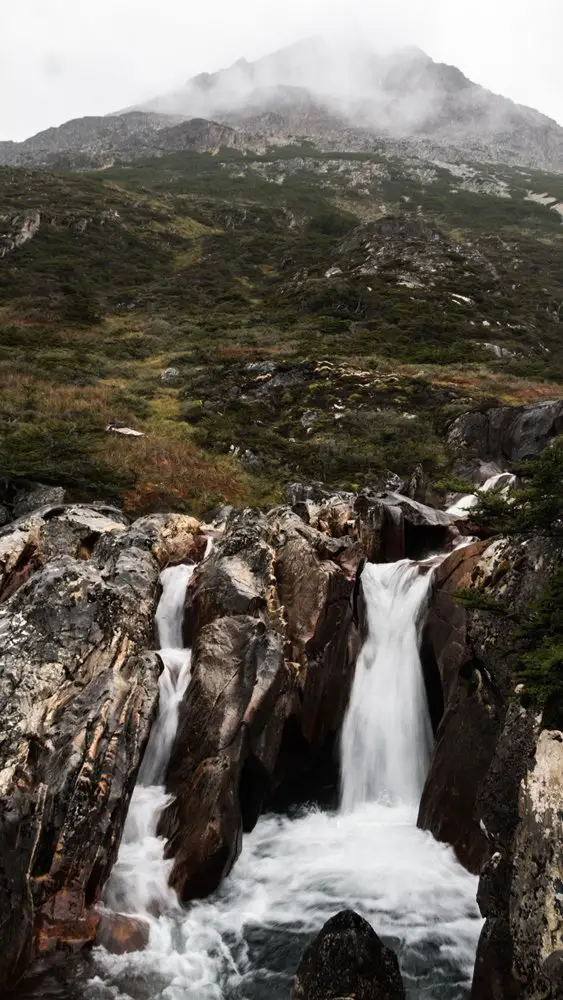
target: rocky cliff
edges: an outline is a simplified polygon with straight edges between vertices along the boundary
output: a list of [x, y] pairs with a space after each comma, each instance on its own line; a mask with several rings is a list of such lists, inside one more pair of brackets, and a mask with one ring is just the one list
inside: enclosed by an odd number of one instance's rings
[[[541, 535], [471, 540], [468, 520], [426, 504], [435, 497], [419, 468], [405, 482], [393, 476], [385, 489], [334, 493], [318, 484], [287, 487], [288, 506], [220, 511], [212, 528], [181, 514], [155, 515], [130, 523], [116, 507], [52, 502], [23, 514], [0, 530], [0, 643], [2, 648], [0, 754], [3, 854], [0, 869], [1, 969], [3, 989], [14, 985], [34, 961], [101, 941], [116, 946], [107, 922], [100, 926], [99, 899], [117, 854], [129, 801], [157, 707], [160, 660], [154, 651], [153, 623], [161, 568], [185, 561], [198, 562], [186, 595], [184, 639], [193, 646], [192, 679], [182, 706], [165, 782], [172, 798], [159, 823], [171, 864], [170, 881], [183, 903], [210, 894], [237, 861], [243, 832], [251, 831], [263, 809], [319, 794], [319, 781], [337, 786], [334, 745], [343, 720], [365, 622], [359, 579], [364, 560], [426, 559], [438, 550], [452, 550], [436, 570], [422, 640], [422, 661], [436, 742], [420, 807], [419, 824], [452, 847], [468, 870], [480, 874], [479, 903], [486, 919], [478, 950], [472, 994], [474, 1000], [556, 1000], [561, 982], [561, 725], [560, 700], [537, 701], [534, 674], [525, 677], [519, 628], [530, 616], [536, 629], [541, 601], [563, 563], [560, 543]], [[304, 958], [294, 985], [295, 996], [317, 997], [326, 971], [319, 954], [348, 956], [342, 989], [358, 980], [366, 997], [377, 996], [386, 976], [396, 997], [404, 995], [393, 957], [352, 913], [326, 928]], [[132, 947], [142, 947], [147, 934], [130, 919], [121, 929]], [[203, 559], [208, 534], [215, 538], [213, 551]], [[18, 923], [10, 919], [15, 905], [23, 917]]]

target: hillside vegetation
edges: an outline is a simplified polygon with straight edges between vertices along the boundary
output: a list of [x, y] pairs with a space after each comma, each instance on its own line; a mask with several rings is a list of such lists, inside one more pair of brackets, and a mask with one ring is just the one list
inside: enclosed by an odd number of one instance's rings
[[[563, 200], [563, 178], [517, 169], [470, 166], [460, 179], [450, 168], [370, 154], [320, 154], [308, 144], [257, 156], [225, 151], [218, 155], [178, 153], [93, 174], [51, 173], [12, 168], [0, 168], [0, 377], [2, 382], [0, 466], [7, 474], [66, 484], [77, 497], [115, 496], [135, 514], [168, 506], [203, 513], [219, 502], [274, 502], [288, 478], [317, 478], [334, 485], [359, 486], [376, 482], [386, 468], [407, 475], [418, 461], [437, 478], [451, 461], [443, 443], [448, 421], [470, 407], [557, 397], [563, 375], [563, 227], [558, 202]], [[119, 438], [105, 431], [116, 420], [143, 431], [142, 439]]]

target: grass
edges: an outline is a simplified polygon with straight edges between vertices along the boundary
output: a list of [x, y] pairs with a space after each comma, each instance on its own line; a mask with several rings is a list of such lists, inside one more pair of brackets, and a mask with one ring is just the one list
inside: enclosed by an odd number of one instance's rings
[[[41, 211], [41, 225], [36, 237], [0, 258], [0, 425], [2, 470], [55, 482], [61, 477], [77, 496], [113, 495], [134, 512], [173, 507], [205, 513], [217, 501], [251, 502], [279, 496], [283, 479], [315, 477], [336, 485], [371, 484], [386, 467], [405, 475], [421, 460], [429, 475], [438, 478], [449, 468], [443, 433], [452, 417], [473, 406], [526, 402], [558, 396], [563, 375], [563, 346], [556, 304], [563, 301], [563, 230], [556, 214], [523, 198], [531, 186], [555, 192], [560, 180], [539, 174], [530, 181], [508, 168], [484, 168], [510, 185], [512, 200], [456, 191], [454, 178], [439, 170], [432, 185], [419, 180], [411, 168], [386, 154], [320, 154], [308, 144], [259, 156], [178, 154], [93, 175], [0, 169], [0, 211], [8, 234], [25, 211]], [[105, 426], [116, 418], [141, 430], [146, 437], [136, 442], [107, 436]], [[374, 167], [366, 196], [349, 183], [352, 173]], [[180, 370], [178, 381], [168, 387], [159, 376], [170, 365]], [[511, 353], [497, 361], [484, 342], [498, 343]], [[247, 366], [258, 363], [275, 366], [262, 374]], [[281, 185], [267, 179], [270, 170], [286, 177]]]

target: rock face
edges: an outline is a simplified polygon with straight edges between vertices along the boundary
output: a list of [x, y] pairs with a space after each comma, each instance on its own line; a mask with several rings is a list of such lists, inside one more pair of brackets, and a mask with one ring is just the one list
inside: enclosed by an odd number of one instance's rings
[[[419, 825], [454, 847], [460, 860], [471, 871], [481, 873], [478, 901], [486, 920], [479, 943], [471, 1000], [554, 1000], [561, 995], [561, 966], [558, 955], [563, 945], [561, 889], [563, 882], [563, 857], [561, 850], [563, 803], [563, 732], [541, 729], [541, 719], [516, 686], [515, 676], [518, 660], [511, 615], [527, 611], [561, 562], [562, 552], [553, 540], [536, 538], [519, 541], [480, 541], [453, 552], [437, 570], [423, 642], [422, 659], [427, 672], [432, 665], [440, 676], [445, 709], [438, 729], [435, 749], [420, 806]], [[510, 614], [495, 614], [460, 604], [453, 595], [460, 590], [474, 591], [489, 602], [503, 603]]]
[[166, 553], [167, 543], [151, 525], [129, 527], [119, 511], [101, 506], [46, 508], [5, 528], [0, 538], [4, 586], [0, 606], [0, 711], [0, 838], [2, 845], [0, 860], [0, 990], [14, 985], [33, 957], [81, 947], [95, 938], [99, 917], [94, 907], [115, 860], [128, 805], [157, 704], [160, 662], [156, 654], [145, 652], [153, 646], [153, 625], [160, 565], [152, 550]]
[[307, 949], [302, 959], [293, 983], [292, 1000], [368, 1000], [404, 1000], [406, 995], [395, 953], [383, 945], [375, 932], [367, 922], [352, 910], [345, 910], [330, 919]]
[[351, 599], [361, 551], [351, 537], [329, 538], [283, 507], [265, 516], [252, 510], [230, 514], [224, 537], [192, 579], [189, 612], [195, 634], [192, 681], [181, 715], [166, 784], [176, 799], [161, 820], [161, 829], [168, 839], [167, 854], [175, 859], [170, 880], [184, 901], [210, 893], [232, 866], [240, 850], [242, 831], [253, 827], [264, 804], [283, 781], [311, 766], [338, 732], [346, 706], [358, 642]]
[[486, 920], [478, 947], [472, 990], [472, 1000], [557, 1000], [562, 996], [561, 953], [563, 946], [563, 926], [561, 918], [561, 889], [563, 874], [561, 847], [563, 831], [563, 732], [544, 729], [538, 735], [539, 717], [515, 703], [511, 708], [485, 785], [483, 798], [485, 821], [496, 852], [481, 873], [478, 896], [479, 905]]
[[515, 610], [525, 610], [538, 595], [559, 559], [559, 555], [548, 541], [537, 539], [521, 542], [499, 540], [494, 542], [480, 541], [453, 552], [437, 570], [422, 646], [423, 664], [427, 673], [440, 676], [444, 703], [444, 713], [437, 732], [435, 749], [420, 805], [419, 826], [430, 830], [437, 838], [453, 845], [460, 860], [470, 871], [478, 874], [494, 848], [482, 827], [483, 819], [488, 832], [484, 803], [485, 780], [493, 763], [515, 685], [512, 669], [514, 665], [513, 634], [506, 617], [464, 608], [453, 595], [465, 589], [478, 591], [492, 601], [502, 601]]
[[455, 467], [458, 474], [480, 483], [496, 473], [505, 470], [512, 465], [537, 456], [552, 439], [563, 431], [563, 400], [551, 401], [523, 407], [498, 407], [483, 412], [476, 411], [463, 414], [454, 421], [449, 430], [448, 444], [457, 457]]

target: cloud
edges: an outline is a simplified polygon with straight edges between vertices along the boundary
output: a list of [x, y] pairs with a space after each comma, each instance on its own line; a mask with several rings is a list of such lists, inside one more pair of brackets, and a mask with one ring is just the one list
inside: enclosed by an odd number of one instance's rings
[[181, 86], [191, 75], [224, 67], [243, 56], [252, 59], [309, 35], [322, 32], [332, 37], [359, 38], [379, 48], [417, 44], [435, 58], [457, 65], [475, 81], [563, 120], [563, 64], [558, 53], [563, 26], [563, 8], [558, 0], [396, 0], [281, 0], [215, 0], [203, 5], [190, 0], [23, 0], [19, 0], [2, 11], [2, 33], [0, 39], [0, 139], [23, 138], [41, 129], [85, 114], [103, 114]]

